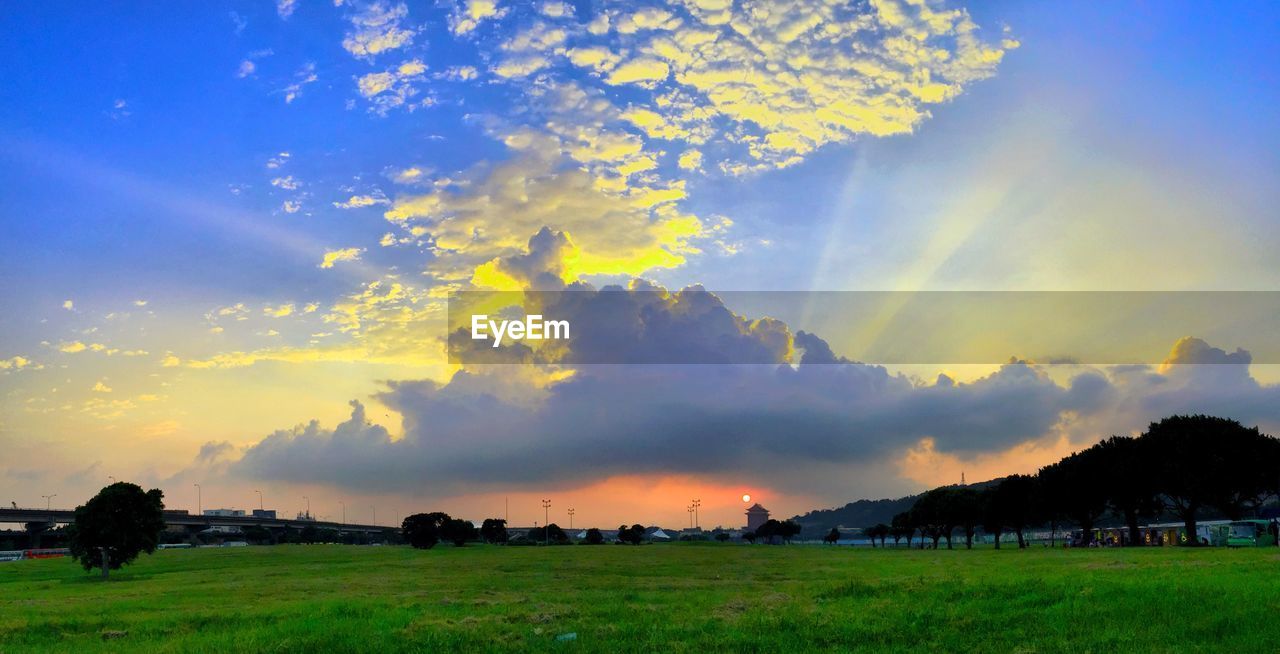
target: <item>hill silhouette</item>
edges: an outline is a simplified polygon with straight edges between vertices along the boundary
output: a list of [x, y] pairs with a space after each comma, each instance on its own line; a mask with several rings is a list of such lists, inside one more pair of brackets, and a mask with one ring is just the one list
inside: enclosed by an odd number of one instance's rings
[[[795, 516], [791, 519], [801, 525], [802, 530], [799, 537], [803, 539], [820, 539], [834, 527], [846, 533], [880, 523], [889, 524], [894, 515], [909, 510], [921, 495], [917, 494], [894, 499], [858, 500], [837, 508], [812, 510], [804, 514]], [[1004, 478], [999, 478], [970, 484], [966, 486], [980, 490], [1000, 482]]]

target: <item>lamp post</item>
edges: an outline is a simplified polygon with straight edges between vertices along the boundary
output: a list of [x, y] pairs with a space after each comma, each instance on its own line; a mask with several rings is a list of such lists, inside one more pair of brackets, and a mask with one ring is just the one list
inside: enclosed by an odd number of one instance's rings
[[51, 510], [51, 499], [57, 495], [55, 493], [50, 495], [41, 495], [42, 498], [46, 499], [46, 509], [47, 511]]
[[200, 483], [194, 483], [193, 485], [197, 490], [197, 516], [202, 515], [202, 489]]
[[344, 501], [338, 501], [342, 508], [342, 523], [345, 527], [346, 521], [346, 509]]
[[572, 533], [573, 527], [573, 517], [575, 513], [575, 508], [568, 508], [567, 511], [569, 518], [569, 522], [570, 530]]
[[544, 509], [544, 544], [549, 544], [549, 521], [548, 517], [549, 513], [549, 508], [551, 504], [551, 500], [547, 499], [543, 499], [541, 502]]
[[700, 499], [694, 499], [692, 502], [692, 506], [694, 511], [694, 515], [695, 527], [700, 527], [700, 520], [698, 514], [698, 510], [701, 504]]
[[694, 525], [694, 517], [693, 515], [695, 510], [692, 504], [685, 509], [689, 515], [690, 525], [690, 529], [692, 529]]
[[259, 496], [260, 511], [264, 510], [264, 506], [263, 495], [261, 490], [255, 490], [255, 491]]
[[373, 525], [377, 525], [376, 512], [376, 507], [372, 505], [370, 506], [371, 512], [371, 522]]
[[302, 496], [306, 504], [306, 518], [311, 519], [310, 505], [308, 496]]

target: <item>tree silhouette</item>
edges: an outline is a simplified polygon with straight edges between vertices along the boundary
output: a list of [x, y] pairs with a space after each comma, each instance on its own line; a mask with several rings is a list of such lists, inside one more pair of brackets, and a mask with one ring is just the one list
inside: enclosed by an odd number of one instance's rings
[[440, 538], [451, 542], [457, 547], [463, 547], [467, 542], [475, 540], [478, 536], [477, 530], [471, 522], [465, 520], [454, 518], [449, 518], [440, 525], [439, 530]]
[[445, 523], [451, 519], [449, 515], [441, 512], [423, 513], [406, 516], [402, 523], [402, 532], [406, 541], [416, 549], [429, 549], [435, 546], [442, 538], [441, 529]]
[[488, 518], [484, 520], [480, 529], [480, 534], [484, 541], [491, 544], [497, 544], [506, 543], [509, 539], [509, 535], [506, 528], [506, 519]]
[[1157, 516], [1161, 508], [1156, 484], [1152, 474], [1151, 458], [1145, 450], [1154, 449], [1145, 447], [1141, 440], [1122, 436], [1113, 436], [1091, 447], [1100, 461], [1101, 472], [1106, 481], [1106, 499], [1111, 511], [1124, 520], [1128, 531], [1128, 545], [1135, 546], [1143, 544], [1138, 524], [1140, 519]]
[[643, 540], [645, 533], [644, 526], [635, 524], [630, 527], [623, 525], [620, 526], [618, 532], [618, 541], [634, 545], [639, 545]]
[[1280, 460], [1275, 439], [1260, 433], [1257, 428], [1247, 429], [1234, 420], [1202, 415], [1175, 415], [1151, 424], [1140, 439], [1144, 453], [1151, 463], [1166, 507], [1183, 521], [1188, 545], [1198, 545], [1197, 518], [1200, 511], [1209, 506], [1219, 509], [1231, 519], [1239, 519], [1248, 507], [1255, 507], [1276, 490], [1276, 467]]
[[903, 512], [893, 516], [890, 528], [890, 535], [895, 539], [895, 548], [898, 544], [900, 539], [904, 537], [907, 539], [907, 547], [910, 548], [915, 529], [911, 522], [910, 512]]
[[87, 572], [96, 567], [101, 569], [103, 581], [109, 578], [109, 572], [135, 560], [140, 553], [153, 553], [159, 543], [160, 534], [165, 528], [163, 494], [158, 488], [144, 492], [138, 485], [126, 482], [116, 482], [104, 488], [94, 497], [75, 510], [75, 522], [68, 528], [69, 546], [72, 557], [79, 561]]
[[1094, 525], [1107, 508], [1106, 485], [1108, 481], [1104, 476], [1106, 472], [1102, 454], [1096, 449], [1089, 449], [1069, 456], [1040, 470], [1039, 476], [1054, 513], [1068, 517], [1082, 529], [1082, 544], [1086, 546], [1092, 542]]

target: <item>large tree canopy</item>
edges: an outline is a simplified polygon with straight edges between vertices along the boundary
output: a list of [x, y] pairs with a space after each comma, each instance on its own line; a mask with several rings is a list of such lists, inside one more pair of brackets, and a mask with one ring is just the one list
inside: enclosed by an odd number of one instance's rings
[[159, 543], [160, 534], [165, 528], [163, 513], [163, 493], [158, 489], [143, 491], [141, 487], [127, 482], [116, 482], [104, 488], [94, 497], [75, 510], [75, 521], [69, 528], [70, 553], [88, 572], [96, 567], [101, 569], [103, 579], [108, 579], [110, 569], [118, 569], [136, 559], [140, 553], [153, 553]]

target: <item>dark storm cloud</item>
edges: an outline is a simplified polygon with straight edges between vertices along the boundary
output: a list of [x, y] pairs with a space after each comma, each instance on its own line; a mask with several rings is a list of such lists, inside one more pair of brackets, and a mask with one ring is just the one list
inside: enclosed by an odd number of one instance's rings
[[[923, 386], [881, 367], [840, 361], [820, 337], [802, 332], [792, 337], [786, 325], [769, 319], [750, 320], [732, 313], [716, 296], [696, 287], [673, 294], [641, 282], [632, 286], [555, 295], [565, 315], [609, 316], [612, 326], [597, 338], [576, 339], [561, 361], [613, 349], [626, 360], [652, 360], [662, 347], [687, 361], [752, 358], [773, 363], [766, 365], [580, 365], [572, 377], [535, 390], [536, 400], [508, 393], [529, 370], [506, 365], [461, 370], [448, 384], [394, 381], [378, 399], [404, 416], [404, 437], [393, 441], [383, 427], [369, 423], [358, 403], [350, 420], [329, 431], [314, 423], [271, 435], [248, 450], [233, 470], [246, 476], [294, 481], [325, 479], [372, 491], [415, 489], [450, 491], [591, 481], [617, 474], [685, 473], [766, 475], [782, 484], [802, 482], [809, 466], [885, 460], [928, 436], [942, 452], [972, 453], [998, 450], [1047, 433], [1065, 412], [1093, 411], [1108, 393], [1109, 381], [1100, 374], [1084, 374], [1061, 386], [1035, 367], [1016, 360], [972, 383]], [[803, 352], [799, 366], [784, 364], [797, 349]]]
[[[943, 375], [927, 386], [882, 368], [837, 358], [823, 339], [774, 321], [745, 319], [730, 312], [717, 297], [696, 287], [673, 294], [641, 282], [628, 289], [612, 288], [557, 295], [567, 315], [608, 315], [614, 328], [609, 337], [579, 339], [557, 355], [564, 362], [596, 349], [618, 349], [625, 360], [647, 360], [663, 348], [707, 361], [730, 353], [775, 362], [767, 365], [582, 365], [567, 378], [548, 383], [555, 366], [476, 366], [460, 371], [445, 385], [427, 381], [390, 382], [377, 399], [403, 416], [404, 437], [393, 439], [385, 428], [369, 422], [361, 405], [355, 401], [351, 418], [330, 431], [313, 422], [269, 435], [229, 466], [232, 475], [297, 482], [326, 481], [362, 491], [474, 492], [487, 488], [587, 484], [613, 475], [682, 473], [766, 478], [781, 488], [801, 489], [812, 484], [811, 470], [885, 464], [929, 437], [936, 452], [967, 456], [1004, 451], [1017, 444], [1062, 434], [1085, 440], [1141, 428], [1149, 421], [1174, 412], [1211, 412], [1266, 426], [1277, 424], [1277, 386], [1261, 386], [1248, 374], [1248, 352], [1226, 353], [1194, 339], [1180, 341], [1164, 367], [1119, 366], [1106, 370], [1077, 367], [1068, 381], [1054, 381], [1041, 366], [1014, 359], [988, 376], [963, 384]], [[802, 351], [799, 365], [782, 363]], [[1221, 365], [1182, 365], [1190, 360]]]

